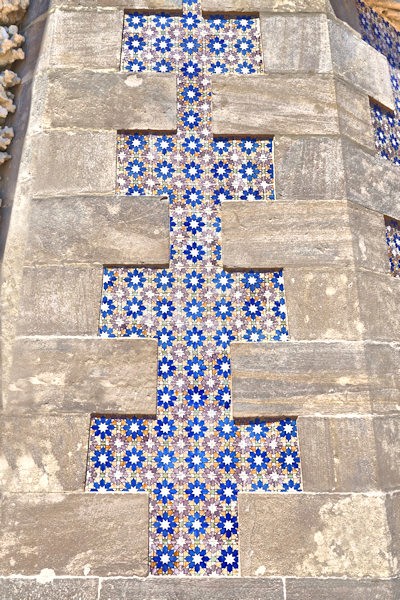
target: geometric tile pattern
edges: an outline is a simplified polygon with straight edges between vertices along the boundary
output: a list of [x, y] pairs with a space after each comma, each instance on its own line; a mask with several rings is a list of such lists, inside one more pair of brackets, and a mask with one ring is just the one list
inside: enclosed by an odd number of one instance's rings
[[388, 251], [390, 264], [390, 270], [393, 276], [400, 277], [400, 221], [398, 221], [389, 217], [385, 217], [386, 233], [386, 238], [388, 247]]
[[370, 7], [360, 0], [357, 0], [363, 39], [370, 45], [387, 57], [390, 66], [392, 87], [395, 99], [395, 112], [393, 112], [371, 100], [371, 112], [375, 135], [375, 141], [377, 150], [382, 157], [400, 166], [400, 33], [387, 21], [380, 16]]
[[155, 575], [237, 575], [239, 570], [237, 501], [239, 491], [288, 492], [301, 490], [300, 460], [295, 420], [233, 422], [231, 415], [230, 343], [234, 341], [283, 343], [288, 337], [283, 271], [230, 273], [223, 270], [220, 249], [222, 200], [269, 201], [274, 200], [273, 143], [271, 139], [211, 137], [210, 74], [260, 73], [262, 69], [258, 19], [251, 17], [202, 17], [199, 0], [184, 0], [183, 16], [126, 14], [123, 37], [122, 68], [129, 71], [177, 72], [178, 130], [173, 134], [122, 133], [118, 138], [117, 191], [125, 195], [163, 194], [169, 197], [171, 220], [171, 261], [169, 269], [110, 267], [105, 269], [99, 335], [106, 337], [143, 336], [157, 338], [159, 347], [157, 419], [146, 419], [99, 415], [92, 419], [86, 488], [94, 492], [147, 491], [150, 497], [150, 570]]

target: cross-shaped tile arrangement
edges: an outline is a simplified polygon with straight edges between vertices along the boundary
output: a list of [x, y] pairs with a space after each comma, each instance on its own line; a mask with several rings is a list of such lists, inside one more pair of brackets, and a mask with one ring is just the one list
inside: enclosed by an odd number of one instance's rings
[[237, 500], [239, 491], [300, 491], [301, 484], [296, 422], [289, 419], [273, 422], [235, 423], [231, 416], [230, 367], [230, 342], [283, 341], [287, 338], [283, 272], [227, 272], [222, 269], [220, 245], [220, 205], [223, 200], [274, 200], [273, 140], [213, 138], [211, 130], [211, 74], [257, 74], [262, 72], [258, 19], [252, 17], [202, 16], [199, 0], [183, 0], [183, 16], [126, 14], [123, 37], [122, 68], [132, 72], [177, 72], [178, 133], [172, 134], [123, 133], [118, 140], [118, 193], [129, 195], [169, 195], [171, 211], [171, 266], [167, 270], [110, 268], [104, 270], [104, 295], [101, 311], [100, 335], [107, 337], [126, 336], [157, 337], [159, 345], [157, 420], [100, 416], [92, 419], [88, 466], [87, 489], [94, 491], [147, 491], [150, 495], [150, 557], [152, 574], [217, 575], [239, 574]]

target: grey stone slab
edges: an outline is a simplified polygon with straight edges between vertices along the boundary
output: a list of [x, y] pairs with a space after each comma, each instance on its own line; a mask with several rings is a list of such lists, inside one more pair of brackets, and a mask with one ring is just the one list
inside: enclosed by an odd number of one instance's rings
[[398, 491], [387, 496], [386, 504], [388, 521], [391, 537], [391, 550], [392, 554], [395, 559], [394, 564], [394, 573], [397, 577], [397, 580], [395, 588], [396, 595], [395, 596], [395, 600], [399, 599], [398, 593], [400, 590], [399, 582], [400, 584], [400, 566], [397, 558], [400, 556], [400, 493]]
[[[327, 9], [326, 0], [225, 0], [224, 5], [224, 12], [239, 12], [248, 13], [252, 11], [273, 12], [311, 12], [309, 13], [319, 12], [326, 13]], [[204, 12], [221, 12], [221, 6], [220, 0], [203, 0], [202, 5]]]
[[244, 268], [259, 269], [293, 266], [329, 266], [341, 264], [348, 265], [353, 262], [353, 242], [349, 221], [347, 202], [315, 201], [294, 201], [290, 203], [285, 201], [277, 201], [273, 203], [255, 202], [235, 202], [225, 201], [222, 207], [222, 256], [224, 267], [231, 269], [240, 269]]
[[386, 239], [385, 221], [383, 215], [354, 203], [348, 202], [348, 208], [349, 220], [353, 238], [353, 257], [358, 268], [364, 268], [377, 273], [387, 274], [389, 269], [388, 250]]
[[339, 76], [358, 87], [374, 99], [394, 111], [394, 98], [391, 84], [388, 60], [379, 52], [363, 41], [348, 27], [337, 21], [330, 20], [329, 25], [331, 53], [334, 70]]
[[24, 272], [20, 311], [19, 332], [23, 335], [97, 335], [98, 330], [102, 287], [103, 268], [99, 266], [59, 266], [25, 267]]
[[130, 265], [168, 266], [170, 255], [170, 233], [169, 202], [167, 198], [155, 197], [132, 197], [110, 196], [84, 197], [69, 197], [38, 199], [32, 201], [27, 247], [26, 264], [40, 264], [97, 263], [109, 265], [123, 264]]
[[0, 435], [0, 490], [11, 492], [45, 492], [80, 491], [84, 489], [86, 472], [87, 451], [90, 423], [89, 415], [37, 416], [8, 416], [2, 415], [2, 429]]
[[296, 200], [333, 200], [346, 198], [344, 173], [340, 140], [336, 137], [290, 137], [277, 135], [274, 140], [275, 183], [277, 200]]
[[231, 345], [232, 397], [233, 414], [235, 418], [273, 417], [358, 412], [368, 410], [368, 383], [362, 343], [330, 342], [243, 343], [235, 342]]
[[380, 481], [382, 489], [389, 490], [396, 490], [400, 488], [400, 415], [389, 415], [391, 416], [374, 417], [373, 424], [375, 433]]
[[98, 600], [98, 580], [94, 578], [54, 579], [48, 583], [43, 583], [35, 579], [21, 578], [12, 578], [8, 579], [0, 579], [0, 597], [4, 600]]
[[267, 494], [243, 494], [239, 495], [239, 526], [241, 575], [248, 576], [331, 577], [367, 578], [386, 578], [393, 574], [389, 532], [384, 497], [357, 494], [349, 495], [296, 493], [286, 494]]
[[393, 582], [382, 580], [347, 580], [330, 578], [328, 579], [303, 579], [286, 579], [286, 600], [328, 600], [397, 600], [393, 595]]
[[115, 165], [116, 149], [116, 131], [87, 131], [55, 130], [38, 133], [30, 139], [32, 159], [31, 165], [33, 182], [32, 187], [34, 196], [58, 196], [102, 193], [111, 195], [115, 193], [116, 169]]
[[373, 422], [371, 417], [341, 417], [335, 418], [327, 418], [315, 417], [298, 419], [299, 445], [301, 449], [301, 461], [303, 488], [306, 492], [365, 492], [379, 489], [378, 472], [378, 463]]
[[176, 97], [176, 74], [142, 73], [138, 74], [89, 71], [75, 71], [55, 69], [48, 74], [48, 91], [46, 95], [44, 120], [48, 127], [74, 127], [119, 130], [146, 130], [175, 131], [177, 126]]
[[130, 0], [128, 5], [126, 0], [51, 0], [51, 8], [74, 8], [79, 11], [83, 8], [87, 9], [102, 8], [106, 9], [115, 8], [120, 8], [129, 11], [138, 9], [139, 10], [153, 10], [157, 11], [166, 9], [165, 10], [182, 11], [182, 0]]
[[327, 18], [322, 14], [303, 14], [288, 13], [286, 14], [261, 14], [261, 33], [264, 67], [265, 73], [282, 72], [311, 73], [327, 73], [332, 71], [332, 66]]
[[23, 338], [16, 341], [7, 402], [8, 413], [23, 412], [47, 412], [112, 413], [156, 416], [157, 364], [157, 341], [152, 339], [116, 338]]
[[391, 342], [400, 342], [400, 320], [396, 317], [400, 304], [400, 278], [395, 278], [388, 273], [384, 274], [375, 273], [368, 271], [361, 271], [358, 275], [358, 291], [360, 299], [361, 317], [364, 326], [365, 338], [378, 341], [379, 340]]
[[283, 582], [277, 579], [227, 578], [220, 577], [216, 578], [201, 578], [151, 577], [145, 580], [110, 579], [102, 580], [100, 600], [134, 600], [138, 599], [143, 600], [201, 600], [206, 597], [216, 600], [267, 600], [283, 600]]
[[353, 270], [340, 267], [336, 269], [298, 268], [287, 267], [285, 271], [285, 285], [287, 310], [290, 320], [290, 334], [292, 340], [336, 340], [341, 339], [354, 340], [361, 339], [366, 330], [360, 314], [360, 301], [357, 289], [357, 274]]
[[125, 493], [103, 494], [91, 493], [55, 494], [4, 494], [1, 503], [3, 525], [0, 537], [2, 552], [0, 559], [0, 574], [5, 575], [16, 573], [22, 575], [39, 575], [43, 569], [53, 570], [56, 576], [146, 576], [148, 572], [148, 496], [144, 493]]
[[375, 153], [375, 138], [371, 120], [370, 98], [365, 93], [360, 91], [351, 84], [337, 77], [335, 82], [338, 116], [341, 135], [349, 138], [353, 141], [364, 146], [369, 150]]
[[297, 135], [330, 135], [339, 133], [335, 96], [334, 81], [331, 76], [319, 75], [270, 74], [265, 76], [212, 76], [212, 88], [213, 134]]

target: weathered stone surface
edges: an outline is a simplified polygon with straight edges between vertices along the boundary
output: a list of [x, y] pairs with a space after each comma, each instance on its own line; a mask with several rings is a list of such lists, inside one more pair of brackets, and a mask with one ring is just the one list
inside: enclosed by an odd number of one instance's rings
[[[395, 278], [388, 274], [380, 274], [367, 271], [363, 271], [358, 274], [358, 290], [360, 301], [361, 317], [364, 323], [366, 339], [381, 340], [390, 342], [395, 341], [400, 342], [400, 319], [396, 318], [400, 304], [400, 279]], [[388, 272], [389, 270], [389, 259], [388, 261]]]
[[20, 315], [19, 332], [24, 335], [96, 335], [98, 330], [99, 316], [99, 308], [101, 299], [103, 270], [100, 265], [96, 267], [88, 266], [61, 266], [25, 267], [24, 272]]
[[170, 255], [170, 240], [169, 203], [168, 199], [159, 197], [143, 197], [100, 196], [96, 197], [70, 197], [37, 199], [32, 202], [27, 247], [29, 248], [26, 258], [27, 264], [86, 263], [168, 266]]
[[146, 576], [148, 572], [148, 497], [146, 493], [132, 494], [107, 494], [82, 493], [78, 494], [4, 494], [1, 502], [3, 525], [0, 535], [2, 554], [0, 558], [0, 574], [5, 575], [16, 573], [23, 575], [37, 575], [44, 569], [51, 569], [56, 575], [127, 576]]
[[391, 416], [375, 417], [373, 421], [377, 450], [379, 474], [381, 488], [387, 490], [396, 490], [400, 488], [400, 416], [396, 415]]
[[116, 131], [64, 131], [42, 132], [33, 137], [30, 143], [35, 149], [32, 153], [32, 164], [33, 192], [35, 196], [63, 196], [67, 195], [103, 193], [111, 195], [115, 192]]
[[332, 66], [327, 19], [325, 15], [294, 14], [290, 13], [275, 15], [261, 14], [261, 28], [264, 69], [266, 73], [281, 72], [312, 73], [324, 73], [331, 72]]
[[333, 200], [346, 198], [345, 183], [340, 141], [335, 137], [310, 137], [298, 138], [277, 135], [274, 139], [275, 178], [276, 194], [278, 200], [287, 200], [291, 202], [295, 199], [302, 200]]
[[353, 237], [353, 257], [358, 267], [367, 269], [378, 273], [387, 274], [389, 269], [388, 250], [386, 239], [385, 223], [383, 215], [365, 208], [357, 204], [350, 202], [348, 205], [348, 210], [350, 225]]
[[[375, 441], [373, 421], [371, 417], [344, 417], [338, 418], [302, 418], [298, 419], [299, 443], [301, 450], [301, 460], [303, 484], [303, 489], [307, 492], [364, 492], [378, 489], [378, 462]], [[348, 411], [352, 412], [350, 401]]]
[[255, 269], [275, 267], [348, 264], [352, 261], [353, 245], [346, 202], [315, 201], [283, 202], [266, 203], [258, 202], [229, 202], [222, 203], [222, 255], [224, 267], [234, 269], [248, 268]]
[[369, 150], [375, 152], [375, 140], [373, 127], [371, 125], [371, 111], [369, 98], [365, 93], [360, 91], [351, 84], [338, 78], [335, 81], [337, 105], [340, 131], [342, 136], [346, 136], [356, 143], [364, 145]]
[[378, 580], [343, 580], [330, 578], [328, 579], [286, 579], [286, 600], [382, 600], [396, 600], [394, 594], [394, 585], [392, 581]]
[[399, 394], [400, 384], [400, 344], [384, 342], [379, 343], [375, 342], [365, 344], [365, 352], [370, 382], [372, 407], [375, 414], [387, 415], [400, 414]]
[[[241, 12], [248, 13], [252, 11], [273, 12], [320, 12], [325, 13], [327, 9], [326, 0], [225, 0], [224, 5], [224, 11], [229, 12]], [[221, 11], [221, 7], [220, 0], [203, 0], [202, 6], [204, 11], [216, 12]]]
[[116, 338], [70, 338], [24, 338], [17, 340], [15, 347], [15, 358], [12, 369], [7, 405], [8, 412], [49, 412], [112, 413], [144, 415], [156, 415], [157, 359], [157, 341], [152, 339]]
[[394, 97], [391, 85], [388, 61], [382, 54], [360, 39], [360, 37], [340, 22], [329, 20], [330, 44], [333, 66], [336, 73], [350, 83], [352, 83], [374, 99], [394, 111]]
[[[85, 8], [93, 9], [94, 7], [105, 8], [118, 8], [127, 9], [127, 5], [126, 0], [97, 0], [95, 3], [94, 0], [51, 0], [51, 7], [74, 8], [78, 9]], [[129, 10], [139, 9], [148, 10], [161, 10], [165, 9], [180, 10], [182, 9], [182, 0], [130, 0], [129, 5]]]
[[57, 69], [49, 73], [44, 119], [49, 127], [74, 127], [119, 130], [176, 130], [176, 74], [144, 73], [139, 74], [86, 71], [73, 72]]
[[291, 416], [365, 411], [368, 407], [368, 385], [362, 343], [328, 342], [246, 343], [233, 342], [231, 346], [232, 376], [232, 396], [233, 416], [238, 418]]
[[260, 494], [239, 494], [239, 530], [241, 550], [241, 574], [245, 576], [293, 576], [375, 578], [389, 577], [393, 574], [389, 534], [384, 498], [366, 495], [300, 494]]
[[145, 600], [202, 600], [206, 597], [216, 600], [266, 600], [283, 600], [283, 585], [281, 580], [274, 579], [260, 580], [249, 578], [200, 578], [152, 577], [145, 580], [110, 579], [102, 581], [100, 600], [132, 600], [136, 599]]
[[306, 75], [273, 74], [266, 76], [212, 76], [213, 99], [213, 134], [301, 135], [312, 134], [326, 135], [339, 133], [335, 97], [334, 82], [332, 77], [324, 75]]
[[361, 339], [365, 329], [360, 317], [359, 298], [357, 291], [357, 277], [354, 271], [341, 268], [324, 270], [296, 268], [286, 268], [285, 273], [285, 283], [287, 310], [290, 317], [290, 324], [291, 340], [345, 339], [352, 340]]
[[[398, 491], [388, 496], [387, 497], [386, 503], [388, 520], [391, 537], [391, 547], [392, 553], [395, 558], [394, 568], [394, 572], [398, 579], [396, 589], [398, 594], [400, 590], [399, 582], [400, 584], [400, 566], [397, 558], [400, 556], [400, 493]], [[398, 600], [398, 595], [395, 595], [395, 600]]]
[[98, 580], [93, 578], [84, 578], [54, 579], [47, 583], [43, 583], [34, 579], [23, 579], [11, 578], [9, 579], [0, 579], [0, 597], [4, 600], [98, 600]]
[[84, 489], [86, 472], [87, 446], [90, 419], [89, 415], [79, 416], [75, 415], [51, 416], [21, 416], [15, 417], [2, 415], [2, 430], [0, 434], [0, 490], [11, 492], [45, 492], [80, 491]]

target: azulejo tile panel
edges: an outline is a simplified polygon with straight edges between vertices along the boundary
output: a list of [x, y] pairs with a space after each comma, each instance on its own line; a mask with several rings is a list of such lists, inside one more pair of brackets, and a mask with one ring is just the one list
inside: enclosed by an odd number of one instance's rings
[[391, 72], [391, 79], [395, 100], [395, 111], [393, 112], [371, 101], [371, 113], [375, 134], [376, 148], [381, 156], [395, 164], [400, 165], [400, 33], [388, 22], [362, 1], [357, 0], [363, 39], [373, 47], [387, 57]]
[[131, 71], [177, 72], [178, 132], [146, 135], [140, 132], [121, 133], [118, 140], [117, 193], [126, 195], [161, 194], [169, 196], [171, 215], [171, 264], [169, 269], [107, 268], [104, 272], [104, 285], [99, 334], [106, 337], [135, 336], [157, 337], [159, 346], [157, 418], [153, 420], [101, 415], [92, 419], [86, 489], [93, 491], [147, 491], [150, 496], [150, 572], [161, 575], [237, 575], [239, 571], [237, 500], [239, 491], [292, 492], [301, 491], [300, 460], [295, 420], [286, 419], [270, 422], [235, 423], [231, 417], [230, 343], [234, 341], [261, 342], [284, 342], [288, 337], [283, 271], [231, 273], [222, 270], [220, 205], [223, 200], [274, 201], [273, 139], [211, 137], [211, 74], [216, 73], [260, 73], [262, 69], [258, 19], [252, 17], [230, 18], [224, 16], [202, 17], [198, 0], [185, 0], [183, 16], [126, 14], [123, 38], [122, 68]]
[[390, 270], [393, 276], [400, 277], [400, 221], [398, 221], [389, 217], [385, 217], [386, 233], [386, 239], [388, 247], [389, 260], [390, 264]]

